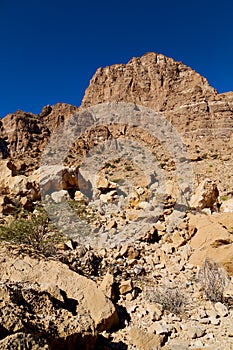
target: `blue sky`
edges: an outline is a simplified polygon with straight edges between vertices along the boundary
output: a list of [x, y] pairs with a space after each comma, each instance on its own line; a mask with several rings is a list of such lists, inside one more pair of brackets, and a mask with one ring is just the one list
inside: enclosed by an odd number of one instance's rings
[[102, 67], [116, 63], [126, 63], [132, 56], [140, 56], [147, 52], [152, 51], [164, 54], [190, 66], [208, 79], [209, 83], [220, 92], [233, 91], [233, 0], [212, 1], [208, 0], [196, 0], [192, 2], [181, 0], [163, 2], [154, 0], [95, 1], [91, 0], [84, 2], [76, 0], [0, 0], [0, 118], [19, 109], [38, 114], [44, 105], [65, 102], [79, 106], [82, 98], [90, 79], [98, 67]]

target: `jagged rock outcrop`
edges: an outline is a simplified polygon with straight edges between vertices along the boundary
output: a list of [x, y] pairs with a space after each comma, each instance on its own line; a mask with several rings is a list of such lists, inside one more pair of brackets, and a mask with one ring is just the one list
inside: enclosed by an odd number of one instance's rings
[[38, 115], [31, 113], [26, 113], [20, 110], [12, 114], [9, 114], [2, 119], [0, 127], [0, 150], [3, 158], [10, 158], [12, 161], [15, 169], [15, 173], [24, 173], [28, 174], [34, 170], [39, 166], [40, 162], [41, 153], [47, 143], [52, 132], [66, 119], [78, 110], [78, 108], [64, 103], [58, 103], [53, 106], [45, 106], [40, 114]]
[[[232, 173], [231, 169], [233, 165], [232, 151], [233, 138], [232, 134], [233, 116], [233, 92], [218, 94], [216, 90], [208, 84], [207, 80], [193, 70], [182, 63], [157, 53], [147, 53], [141, 57], [132, 59], [126, 64], [118, 64], [104, 68], [99, 68], [91, 80], [90, 85], [87, 89], [80, 109], [71, 105], [60, 103], [53, 106], [45, 106], [39, 115], [18, 111], [3, 118], [0, 127], [0, 147], [2, 158], [10, 159], [9, 166], [12, 171], [12, 176], [31, 175], [38, 178], [35, 171], [39, 168], [42, 153], [53, 131], [75, 113], [89, 106], [109, 101], [132, 102], [148, 107], [159, 112], [173, 124], [183, 139], [188, 149], [193, 168], [196, 186], [207, 177], [216, 183], [221, 195], [232, 196]], [[143, 142], [155, 152], [157, 158], [172, 179], [171, 173], [175, 171], [174, 161], [165, 148], [143, 130], [138, 132], [129, 126], [104, 125], [84, 134], [75, 144], [64, 161], [68, 167], [78, 167], [82, 159], [93, 147], [107, 139], [125, 136]], [[64, 189], [70, 189], [70, 184], [63, 180]], [[76, 179], [74, 191], [79, 189]]]
[[196, 191], [190, 200], [190, 206], [191, 208], [200, 209], [209, 208], [213, 210], [215, 209], [216, 210], [217, 208], [219, 192], [216, 184], [212, 181], [208, 179], [205, 179], [198, 187]]
[[216, 90], [209, 85], [206, 79], [182, 63], [157, 53], [149, 53], [137, 58], [133, 58], [126, 64], [118, 64], [108, 67], [98, 69], [92, 79], [83, 99], [81, 108], [109, 101], [131, 102], [148, 107], [163, 114], [175, 127], [183, 138], [190, 154], [190, 158], [194, 163], [195, 172], [198, 182], [206, 177], [206, 173], [213, 180], [217, 180], [222, 191], [231, 193], [232, 189], [229, 184], [233, 182], [232, 176], [228, 171], [233, 165], [232, 152], [233, 138], [232, 134], [233, 120], [233, 92], [218, 94]]
[[109, 101], [117, 101], [132, 102], [146, 106], [158, 111], [168, 111], [182, 106], [187, 105], [201, 101], [206, 101], [214, 98], [217, 94], [216, 90], [209, 85], [207, 80], [190, 68], [181, 63], [160, 54], [150, 52], [138, 58], [133, 58], [126, 64], [117, 64], [104, 68], [99, 68], [91, 80], [82, 102], [82, 107], [86, 107], [92, 105]]

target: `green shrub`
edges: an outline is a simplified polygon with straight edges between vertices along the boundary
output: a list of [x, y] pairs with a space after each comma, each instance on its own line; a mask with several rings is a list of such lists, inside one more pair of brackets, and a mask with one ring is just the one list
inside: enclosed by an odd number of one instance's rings
[[27, 213], [25, 218], [16, 218], [8, 224], [4, 225], [0, 225], [0, 241], [5, 241], [14, 243], [19, 244], [26, 244], [31, 246], [35, 249], [47, 255], [49, 255], [55, 252], [55, 245], [60, 242], [64, 239], [62, 235], [56, 230], [52, 226], [46, 213], [44, 209], [38, 208], [33, 214]]

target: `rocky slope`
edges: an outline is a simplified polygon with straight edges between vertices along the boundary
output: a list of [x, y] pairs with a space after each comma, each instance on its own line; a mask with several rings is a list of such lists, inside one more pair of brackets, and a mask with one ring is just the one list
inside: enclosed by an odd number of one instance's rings
[[[233, 92], [218, 94], [202, 76], [180, 62], [156, 53], [149, 53], [126, 63], [98, 69], [92, 79], [79, 108], [62, 103], [44, 107], [39, 115], [18, 111], [0, 120], [0, 224], [0, 264], [0, 349], [79, 349], [110, 350], [195, 349], [228, 350], [233, 349], [233, 180], [233, 133]], [[183, 206], [179, 201], [179, 187], [188, 190], [185, 179], [177, 178], [177, 161], [165, 143], [157, 139], [145, 128], [130, 125], [126, 120], [135, 113], [146, 113], [142, 106], [150, 108], [155, 116], [162, 115], [175, 127], [186, 146], [193, 170], [195, 187], [190, 201]], [[59, 126], [67, 126], [75, 113], [88, 124], [95, 109], [94, 105], [100, 106], [99, 111], [107, 115], [107, 121], [83, 133], [72, 145], [63, 163], [43, 169], [40, 162], [46, 146]], [[40, 208], [44, 205], [51, 218], [55, 215], [65, 225], [69, 237], [60, 237], [48, 218], [41, 220]], [[135, 161], [140, 148], [132, 148], [132, 155], [124, 158], [119, 145], [131, 138], [146, 150], [138, 165]], [[62, 139], [62, 128], [54, 141], [59, 153], [71, 136], [71, 131]], [[106, 140], [113, 149], [114, 159], [98, 158], [98, 154], [103, 155], [106, 150], [102, 145]], [[117, 126], [113, 121], [122, 110], [127, 112], [125, 122]], [[79, 164], [86, 158], [86, 173], [97, 169], [93, 183]], [[125, 110], [120, 108], [122, 102], [137, 104]], [[83, 220], [81, 225], [70, 215], [70, 207], [75, 215]], [[91, 237], [84, 229], [84, 221], [92, 229]], [[154, 209], [162, 203], [159, 214], [155, 216]], [[144, 174], [154, 168], [149, 180]], [[154, 154], [159, 166], [149, 157]], [[172, 222], [173, 213], [180, 219]], [[45, 152], [52, 153], [53, 148], [48, 148]], [[149, 224], [144, 231], [142, 223]], [[91, 149], [98, 150], [91, 156]], [[103, 244], [98, 247], [100, 236]], [[151, 193], [151, 182], [155, 186]]]

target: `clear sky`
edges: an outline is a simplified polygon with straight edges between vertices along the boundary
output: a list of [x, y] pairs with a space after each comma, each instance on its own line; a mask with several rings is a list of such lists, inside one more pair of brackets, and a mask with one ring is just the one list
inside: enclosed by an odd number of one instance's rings
[[132, 56], [139, 56], [150, 51], [161, 53], [182, 62], [191, 67], [207, 78], [210, 84], [220, 92], [233, 91], [233, 0], [199, 0], [191, 1], [185, 0], [167, 1], [145, 0], [127, 0], [121, 1], [101, 0], [97, 1], [91, 0], [85, 2], [77, 0], [0, 0], [0, 118], [19, 109], [38, 114], [44, 105], [65, 102], [78, 106], [93, 74], [98, 67], [102, 67], [116, 63], [126, 63]]

